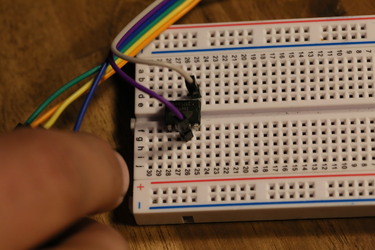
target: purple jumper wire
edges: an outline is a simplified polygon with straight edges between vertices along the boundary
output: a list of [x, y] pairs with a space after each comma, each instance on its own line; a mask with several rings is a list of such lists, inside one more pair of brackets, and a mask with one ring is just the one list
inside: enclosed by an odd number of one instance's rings
[[[157, 99], [161, 102], [176, 115], [178, 119], [183, 120], [184, 118], [183, 114], [170, 102], [162, 96], [161, 96], [157, 94], [151, 90], [138, 83], [119, 68], [114, 61], [113, 57], [113, 53], [109, 58], [109, 62], [114, 70], [125, 80], [135, 87], [136, 88]], [[159, 10], [170, 1], [166, 0], [165, 0], [158, 5], [158, 6], [153, 9], [142, 18], [124, 35], [116, 46], [116, 47], [123, 42], [137, 29], [145, 22], [147, 21], [147, 19]]]

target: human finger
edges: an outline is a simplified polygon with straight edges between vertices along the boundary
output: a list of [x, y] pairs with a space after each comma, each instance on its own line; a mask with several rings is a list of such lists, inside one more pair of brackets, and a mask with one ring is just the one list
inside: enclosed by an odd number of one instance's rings
[[64, 232], [62, 236], [57, 238], [48, 244], [43, 246], [43, 248], [52, 248], [56, 250], [65, 249], [94, 249], [123, 250], [128, 249], [128, 245], [120, 233], [108, 226], [97, 222], [88, 218], [86, 218], [75, 224], [72, 228], [71, 228]]
[[63, 229], [71, 225], [81, 217], [114, 208], [122, 199], [127, 189], [129, 182], [129, 178], [125, 162], [119, 157], [115, 153], [106, 142], [88, 134], [41, 130], [22, 129], [0, 138], [0, 245], [6, 249], [15, 248], [28, 248], [40, 244], [58, 233]]

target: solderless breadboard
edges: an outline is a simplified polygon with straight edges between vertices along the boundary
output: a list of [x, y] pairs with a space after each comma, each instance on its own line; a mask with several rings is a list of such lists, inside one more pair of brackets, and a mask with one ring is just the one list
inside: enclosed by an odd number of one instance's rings
[[[202, 119], [200, 128], [194, 132], [194, 138], [188, 142], [181, 141], [177, 132], [167, 131], [163, 121], [164, 106], [140, 91], [136, 91], [135, 106], [136, 120], [134, 126], [134, 165], [133, 210], [138, 224], [158, 224], [229, 221], [361, 216], [375, 215], [375, 85], [374, 76], [375, 16], [290, 20], [173, 26], [158, 37], [137, 56], [179, 64], [197, 78], [202, 96]], [[136, 65], [136, 78], [142, 84], [170, 100], [186, 99], [187, 93], [183, 79], [176, 73], [164, 68]]]

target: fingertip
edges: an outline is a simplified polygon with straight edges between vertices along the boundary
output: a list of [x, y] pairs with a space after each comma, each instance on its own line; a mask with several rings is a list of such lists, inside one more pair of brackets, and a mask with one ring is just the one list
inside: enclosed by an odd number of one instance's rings
[[119, 232], [112, 228], [106, 225], [97, 222], [89, 218], [85, 218], [76, 224], [66, 232], [65, 232], [59, 237], [41, 248], [66, 249], [129, 249], [129, 245], [124, 238]]
[[[2, 163], [0, 177], [0, 204], [4, 204], [0, 209], [1, 214], [8, 214], [1, 222], [5, 227], [0, 232], [5, 240], [1, 239], [2, 245], [18, 243], [19, 248], [26, 248], [46, 239], [83, 216], [113, 209], [120, 198], [122, 200], [129, 186], [129, 173], [124, 159], [105, 141], [92, 135], [84, 133], [77, 133], [38, 129], [20, 129], [12, 133], [0, 137], [0, 158]], [[22, 242], [14, 240], [18, 234], [24, 235]], [[36, 224], [37, 218], [45, 218]], [[32, 225], [33, 230], [29, 230]]]
[[122, 189], [122, 195], [119, 199], [117, 203], [117, 206], [121, 204], [128, 190], [129, 186], [129, 171], [126, 163], [123, 157], [116, 151], [114, 151], [119, 165], [121, 169], [122, 175], [123, 184]]

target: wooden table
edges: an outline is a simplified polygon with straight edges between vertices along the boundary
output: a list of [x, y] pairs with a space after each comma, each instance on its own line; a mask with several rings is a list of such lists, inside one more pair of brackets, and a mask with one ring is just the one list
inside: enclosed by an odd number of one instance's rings
[[[59, 86], [101, 62], [108, 53], [110, 42], [120, 29], [152, 1], [148, 0], [104, 0], [100, 1], [86, 0], [37, 0], [0, 0], [0, 134], [10, 131], [18, 122], [22, 122], [47, 96]], [[189, 249], [236, 248], [273, 249], [288, 248], [303, 249], [364, 248], [375, 249], [375, 218], [284, 221], [268, 222], [253, 222], [160, 226], [134, 226], [125, 204], [113, 213], [98, 216], [98, 220], [112, 224], [122, 233], [132, 247], [138, 249]], [[185, 17], [179, 23], [191, 23], [218, 22], [351, 15], [367, 15], [375, 13], [375, 2], [371, 0], [321, 0], [205, 0]], [[132, 89], [115, 76], [98, 90], [90, 107], [82, 129], [106, 139], [122, 152], [131, 162], [131, 145], [128, 122], [133, 109], [132, 98]], [[81, 103], [79, 100], [67, 110], [57, 124], [58, 129], [71, 129]]]

